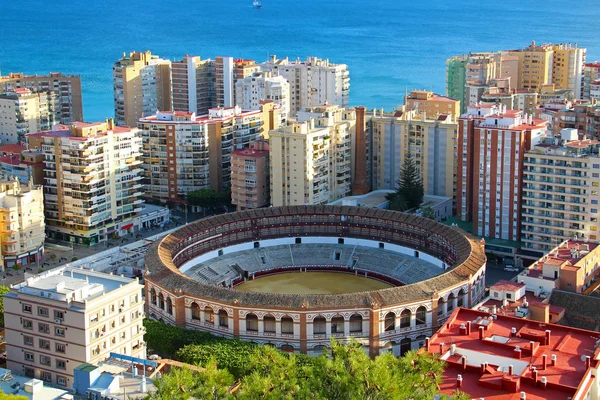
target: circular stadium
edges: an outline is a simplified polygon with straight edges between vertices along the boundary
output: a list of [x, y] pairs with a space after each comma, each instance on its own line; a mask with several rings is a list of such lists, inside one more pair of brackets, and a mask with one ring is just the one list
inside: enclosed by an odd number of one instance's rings
[[211, 217], [186, 225], [154, 244], [145, 256], [147, 316], [181, 327], [206, 331], [217, 335], [273, 345], [284, 351], [312, 354], [324, 352], [333, 336], [341, 341], [357, 340], [372, 356], [388, 350], [400, 355], [409, 350], [418, 348], [442, 324], [456, 307], [469, 307], [483, 298], [485, 274], [483, 243], [468, 236], [461, 230], [409, 214], [363, 207], [331, 206], [289, 206], [250, 210]]

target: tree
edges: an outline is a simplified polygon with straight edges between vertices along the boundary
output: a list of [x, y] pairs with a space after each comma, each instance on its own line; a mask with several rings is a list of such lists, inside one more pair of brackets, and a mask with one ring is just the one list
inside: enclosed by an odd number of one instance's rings
[[201, 372], [193, 370], [189, 368], [175, 368], [160, 378], [154, 380], [154, 385], [157, 390], [146, 398], [149, 399], [182, 400], [193, 399], [229, 399], [233, 398], [229, 392], [231, 387], [234, 383], [234, 377], [225, 370], [217, 368], [217, 363], [211, 360]]
[[435, 212], [432, 207], [427, 206], [422, 208], [422, 216], [429, 219], [434, 220], [436, 219]]
[[404, 211], [419, 207], [423, 200], [424, 194], [424, 190], [422, 181], [411, 152], [407, 151], [401, 167], [399, 180], [397, 182], [398, 187], [396, 192], [387, 196], [387, 199], [390, 200], [390, 209], [400, 211]]
[[209, 189], [200, 189], [200, 190], [189, 192], [187, 195], [187, 200], [189, 205], [198, 206], [205, 209], [214, 209], [219, 207], [223, 207], [228, 208], [231, 204], [231, 191], [225, 191], [219, 192]]
[[4, 327], [4, 309], [3, 296], [10, 291], [10, 288], [5, 286], [0, 286], [0, 325]]
[[29, 399], [25, 396], [19, 395], [6, 394], [0, 391], [0, 400], [25, 400]]

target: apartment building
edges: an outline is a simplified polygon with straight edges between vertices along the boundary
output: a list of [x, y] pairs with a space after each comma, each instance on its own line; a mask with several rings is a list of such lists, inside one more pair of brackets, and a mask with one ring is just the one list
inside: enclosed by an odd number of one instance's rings
[[456, 164], [456, 203], [457, 215], [462, 221], [473, 221], [473, 231], [476, 235], [508, 240], [519, 240], [521, 236], [521, 194], [525, 153], [538, 144], [546, 131], [546, 121], [536, 119], [520, 111], [508, 110], [501, 106], [479, 104], [468, 106], [468, 112], [459, 119]]
[[194, 112], [198, 115], [202, 115], [207, 114], [209, 109], [216, 106], [215, 67], [215, 61], [209, 59], [203, 60], [197, 56], [193, 56], [185, 55], [182, 60], [174, 61], [171, 64], [172, 92], [173, 106], [173, 111]]
[[143, 287], [137, 280], [79, 268], [63, 266], [26, 278], [25, 282], [12, 286], [9, 293], [4, 296], [6, 350], [7, 354], [7, 367], [14, 373], [42, 380], [57, 386], [71, 388], [74, 382], [74, 369], [83, 363], [95, 364], [108, 358], [111, 352], [145, 358], [146, 350], [143, 340], [144, 301], [142, 293]]
[[43, 255], [45, 235], [44, 211], [42, 187], [37, 185], [23, 186], [17, 179], [9, 181], [5, 180], [0, 181], [0, 215], [3, 222], [0, 226], [0, 256], [2, 260], [1, 270], [15, 266], [22, 266], [38, 262]]
[[292, 62], [288, 58], [278, 59], [274, 55], [266, 62], [261, 64], [261, 70], [282, 76], [290, 83], [290, 112], [292, 116], [308, 107], [318, 106], [324, 104], [330, 104], [337, 105], [343, 108], [347, 108], [349, 103], [350, 79], [347, 64], [336, 64], [314, 57], [309, 57], [304, 63], [298, 59]]
[[18, 179], [20, 183], [27, 185], [31, 182], [34, 185], [44, 185], [44, 155], [41, 151], [29, 150], [24, 150], [15, 154], [0, 156], [0, 175], [10, 180]]
[[569, 239], [561, 241], [522, 272], [517, 276], [518, 282], [526, 284], [527, 290], [534, 292], [536, 296], [542, 293], [549, 296], [554, 289], [575, 293], [584, 294], [589, 287], [595, 282], [600, 275], [600, 247], [597, 241]]
[[271, 100], [280, 107], [281, 124], [284, 124], [290, 116], [290, 86], [287, 80], [281, 76], [274, 76], [269, 72], [256, 72], [249, 76], [237, 80], [235, 87], [236, 99], [235, 104], [239, 106], [244, 110], [255, 110], [260, 109], [262, 100]]
[[352, 186], [352, 165], [356, 117], [353, 109], [347, 110], [332, 104], [310, 108], [298, 113], [298, 121], [286, 126], [269, 132], [270, 158], [270, 190], [272, 206], [325, 204], [350, 194]]
[[128, 56], [124, 53], [122, 58], [116, 61], [113, 65], [114, 102], [115, 110], [115, 121], [118, 126], [124, 126], [135, 127], [139, 118], [149, 115], [153, 115], [157, 110], [171, 110], [173, 105], [172, 100], [171, 75], [171, 62], [160, 58], [148, 51], [142, 53], [132, 52]]
[[33, 133], [49, 129], [54, 125], [59, 123], [61, 119], [61, 107], [60, 98], [57, 93], [52, 91], [40, 92], [34, 92], [25, 88], [17, 88], [12, 91], [9, 91], [4, 94], [0, 95], [0, 140], [4, 143], [24, 143], [25, 135], [29, 133]]
[[593, 98], [600, 99], [600, 93], [598, 89], [594, 90], [593, 86], [600, 86], [600, 62], [593, 62], [584, 64], [584, 68], [583, 75], [584, 73], [583, 84], [583, 90], [582, 99], [588, 99]]
[[576, 129], [563, 129], [560, 138], [552, 136], [543, 138], [540, 143], [525, 154], [523, 174], [522, 197], [522, 247], [541, 256], [552, 249], [566, 238], [586, 238], [594, 242], [598, 241], [599, 230], [598, 215], [600, 169], [600, 160], [599, 156], [600, 142], [588, 139], [580, 140]]
[[236, 205], [238, 211], [269, 206], [270, 202], [269, 163], [269, 145], [267, 141], [263, 140], [256, 140], [247, 148], [235, 150], [231, 155], [231, 192], [232, 204]]
[[49, 96], [55, 94], [59, 96], [60, 109], [60, 116], [57, 122], [64, 123], [68, 123], [72, 121], [83, 121], [83, 113], [81, 83], [80, 76], [74, 75], [66, 75], [59, 72], [53, 72], [48, 75], [36, 75], [28, 76], [21, 73], [11, 73], [7, 76], [0, 76], [0, 93], [13, 92], [17, 89], [28, 89], [34, 93], [45, 93]]
[[436, 118], [431, 118], [414, 110], [407, 111], [402, 107], [391, 113], [378, 112], [374, 110], [370, 118], [370, 124], [372, 143], [372, 184], [374, 190], [395, 190], [400, 177], [400, 171], [407, 151], [411, 152], [423, 183], [425, 193], [429, 195], [452, 197], [454, 188], [455, 148], [458, 126], [455, 118], [450, 115], [441, 115]]
[[219, 191], [229, 189], [231, 185], [231, 153], [236, 149], [246, 147], [270, 130], [278, 127], [278, 118], [279, 107], [272, 102], [264, 102], [259, 110], [243, 111], [238, 107], [210, 109], [208, 115], [198, 116], [194, 113], [161, 111], [152, 116], [141, 118], [138, 123], [143, 140], [143, 158], [145, 196], [161, 202], [185, 202], [187, 192], [208, 188]]
[[112, 119], [105, 122], [89, 123], [75, 122], [68, 125], [58, 125], [53, 130], [29, 134], [27, 138], [29, 149], [39, 149], [44, 155], [44, 197], [47, 234], [50, 238], [87, 245], [93, 245], [105, 240], [112, 235], [121, 235], [137, 231], [139, 227], [139, 215], [142, 201], [142, 138], [137, 128], [115, 127]]
[[216, 106], [228, 108], [235, 106], [236, 96], [235, 92], [237, 80], [245, 78], [260, 70], [260, 66], [253, 60], [236, 59], [229, 57], [217, 56], [215, 62], [215, 74], [216, 96]]
[[460, 100], [456, 100], [448, 97], [436, 94], [431, 91], [423, 90], [413, 90], [410, 94], [406, 95], [404, 103], [407, 110], [416, 110], [421, 114], [423, 114], [431, 118], [436, 118], [442, 115], [450, 115], [457, 119], [461, 115], [460, 108], [461, 107]]

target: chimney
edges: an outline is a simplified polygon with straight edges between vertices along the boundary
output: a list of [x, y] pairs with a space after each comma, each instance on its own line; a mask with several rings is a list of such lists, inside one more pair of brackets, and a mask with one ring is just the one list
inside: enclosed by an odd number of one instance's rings
[[463, 371], [466, 371], [467, 367], [467, 357], [463, 355], [461, 359], [461, 362]]
[[519, 399], [522, 400], [526, 400], [526, 392], [520, 392], [520, 396]]
[[508, 368], [508, 375], [512, 376], [514, 372], [514, 367], [513, 365], [509, 365]]
[[533, 381], [535, 382], [533, 383], [536, 383], [538, 378], [538, 370], [534, 367], [532, 367], [532, 371], [531, 372]]
[[462, 379], [463, 381], [462, 375], [458, 374], [457, 377], [457, 387], [459, 390], [462, 386]]
[[556, 366], [557, 357], [556, 354], [552, 354], [551, 357], [550, 367], [551, 366]]
[[546, 330], [545, 333], [546, 343], [544, 344], [548, 345], [552, 344], [550, 343], [551, 337], [551, 330]]
[[467, 335], [468, 333], [467, 329], [466, 324], [461, 324], [459, 328], [459, 331], [460, 335]]
[[482, 326], [480, 326], [479, 329], [479, 340], [483, 340], [484, 336], [484, 332], [485, 328]]
[[515, 327], [512, 327], [511, 330], [511, 336], [516, 336], [516, 332], [517, 332]]
[[542, 365], [542, 370], [546, 370], [547, 368], [547, 356], [548, 355], [544, 354], [542, 356], [542, 361], [543, 367]]
[[428, 337], [426, 337], [425, 342], [425, 347], [427, 352], [431, 351], [430, 350], [430, 338]]
[[456, 353], [456, 344], [451, 344], [450, 350], [450, 354], [453, 355]]
[[530, 352], [531, 354], [529, 355], [533, 356], [534, 354], [534, 347], [535, 343], [534, 341], [530, 341], [529, 343], [530, 347]]
[[590, 356], [586, 356], [585, 360], [586, 368], [588, 368], [589, 369], [591, 365], [591, 358]]
[[440, 354], [443, 355], [444, 353], [444, 343], [442, 342], [441, 341], [439, 345], [440, 349]]
[[471, 321], [467, 321], [466, 325], [467, 331], [467, 335], [470, 335], [471, 331]]
[[480, 369], [482, 374], [484, 373], [486, 368], [486, 364], [485, 363], [481, 363], [480, 365]]
[[543, 376], [545, 377], [541, 377], [541, 381], [540, 385], [545, 391], [547, 387], [547, 377]]
[[517, 359], [521, 359], [522, 357], [522, 352], [519, 346], [516, 346], [513, 351], [513, 357]]

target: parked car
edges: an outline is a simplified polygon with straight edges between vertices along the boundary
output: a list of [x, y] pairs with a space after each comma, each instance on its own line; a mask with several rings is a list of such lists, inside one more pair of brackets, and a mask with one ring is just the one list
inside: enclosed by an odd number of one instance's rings
[[517, 272], [520, 270], [517, 267], [507, 266], [503, 269], [506, 271], [513, 272]]

